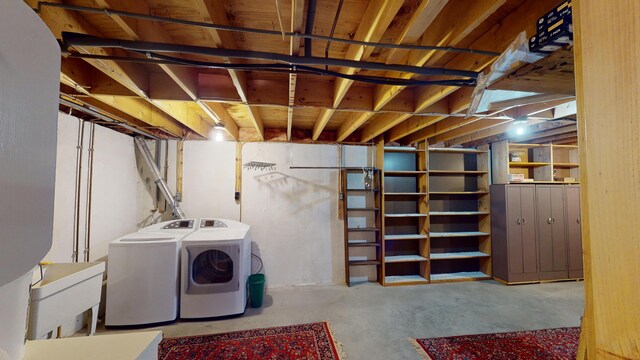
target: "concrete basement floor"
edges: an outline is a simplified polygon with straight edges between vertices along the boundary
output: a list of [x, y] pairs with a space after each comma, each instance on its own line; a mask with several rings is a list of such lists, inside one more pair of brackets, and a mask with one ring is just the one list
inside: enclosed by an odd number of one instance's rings
[[[180, 321], [152, 329], [162, 329], [166, 338], [323, 321], [330, 321], [337, 341], [341, 343], [348, 359], [420, 359], [408, 338], [422, 338], [578, 326], [583, 312], [583, 282], [564, 282], [528, 285], [506, 286], [493, 281], [477, 282], [466, 282], [400, 287], [383, 287], [376, 284], [364, 284], [349, 288], [345, 286], [310, 286], [267, 289], [262, 309], [248, 308], [243, 316], [220, 320], [198, 321]], [[101, 327], [99, 333], [122, 332]]]

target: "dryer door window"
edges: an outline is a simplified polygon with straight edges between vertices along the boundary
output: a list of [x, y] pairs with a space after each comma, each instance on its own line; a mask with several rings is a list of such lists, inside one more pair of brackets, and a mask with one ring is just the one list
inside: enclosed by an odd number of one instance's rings
[[239, 271], [240, 267], [239, 260], [240, 246], [236, 244], [231, 245], [189, 246], [186, 247], [188, 255], [189, 267], [189, 276], [187, 288], [187, 293], [194, 294], [205, 294], [220, 293], [238, 291], [240, 287], [239, 277]]
[[226, 283], [232, 280], [234, 274], [233, 261], [229, 255], [224, 251], [215, 249], [216, 250], [208, 250], [201, 253], [193, 260], [193, 269], [192, 273], [193, 281], [198, 284], [213, 284]]

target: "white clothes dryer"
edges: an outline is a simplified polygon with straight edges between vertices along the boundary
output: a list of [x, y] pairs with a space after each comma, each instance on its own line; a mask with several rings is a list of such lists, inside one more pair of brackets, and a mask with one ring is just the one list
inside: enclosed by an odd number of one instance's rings
[[226, 219], [199, 219], [198, 230], [184, 237], [182, 241], [181, 264], [180, 318], [201, 318], [227, 316], [244, 313], [247, 301], [246, 283], [251, 271], [251, 244], [250, 225]]

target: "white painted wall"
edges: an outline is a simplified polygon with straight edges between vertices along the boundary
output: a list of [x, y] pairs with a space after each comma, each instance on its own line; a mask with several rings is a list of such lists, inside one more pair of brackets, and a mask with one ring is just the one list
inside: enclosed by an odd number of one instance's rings
[[[343, 222], [338, 216], [339, 170], [291, 170], [290, 166], [319, 166], [334, 167], [340, 164], [338, 146], [276, 143], [247, 143], [242, 145], [242, 162], [259, 161], [276, 163], [276, 171], [261, 171], [242, 169], [241, 206], [234, 201], [236, 142], [193, 141], [184, 143], [183, 209], [189, 217], [211, 216], [239, 220], [252, 226], [254, 244], [253, 250], [263, 258], [268, 287], [278, 286], [344, 283], [344, 267]], [[369, 166], [372, 161], [370, 148], [359, 146], [344, 146], [341, 160], [342, 166]], [[365, 272], [361, 276], [375, 277], [375, 271]]]
[[29, 279], [31, 270], [48, 250], [51, 245], [53, 213], [56, 139], [55, 122], [59, 77], [60, 51], [54, 37], [33, 11], [21, 1], [0, 1], [0, 230], [0, 327], [0, 357], [20, 358], [24, 350], [24, 337]]
[[289, 166], [322, 166], [329, 167], [338, 165], [338, 147], [330, 145], [312, 145], [269, 143], [246, 143], [242, 149], [243, 163], [254, 161], [272, 162], [276, 164], [276, 171], [265, 171], [242, 169], [242, 221], [251, 225], [253, 230], [254, 250], [263, 258], [266, 277], [268, 286], [304, 285], [342, 283], [344, 279], [343, 225], [338, 216], [338, 170], [292, 170]]
[[[150, 198], [145, 189], [144, 180], [138, 173], [133, 138], [100, 126], [96, 126], [95, 133], [92, 196], [90, 261], [104, 260], [108, 253], [108, 243], [118, 237], [137, 230], [138, 226], [150, 212], [139, 208], [138, 198]], [[70, 262], [73, 249], [75, 187], [76, 167], [76, 152], [78, 129], [78, 118], [59, 112], [58, 121], [58, 139], [56, 165], [55, 205], [53, 230], [53, 243], [51, 249], [43, 260], [54, 262]], [[80, 233], [79, 260], [83, 260], [84, 243], [86, 228], [87, 183], [90, 126], [86, 124], [83, 149], [80, 203]]]
[[235, 184], [235, 168], [236, 142], [196, 141], [186, 141], [184, 145], [183, 168], [183, 201], [181, 205], [187, 217], [218, 217], [240, 221], [240, 205], [234, 200]]

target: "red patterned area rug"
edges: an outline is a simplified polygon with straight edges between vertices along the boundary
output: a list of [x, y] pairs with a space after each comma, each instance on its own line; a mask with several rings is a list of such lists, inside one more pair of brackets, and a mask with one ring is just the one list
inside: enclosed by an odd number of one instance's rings
[[334, 341], [328, 322], [313, 323], [269, 328], [248, 330], [217, 334], [164, 339], [159, 346], [159, 360], [180, 359], [292, 359], [337, 360], [341, 358], [341, 346]]
[[564, 360], [572, 360], [576, 358], [580, 332], [580, 328], [570, 328], [548, 329], [542, 330], [461, 336], [427, 339], [415, 339], [413, 344], [424, 358], [434, 360], [452, 359], [477, 360], [492, 359], [529, 360], [535, 359]]

